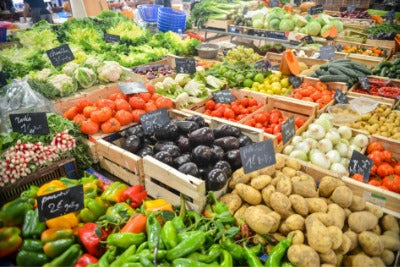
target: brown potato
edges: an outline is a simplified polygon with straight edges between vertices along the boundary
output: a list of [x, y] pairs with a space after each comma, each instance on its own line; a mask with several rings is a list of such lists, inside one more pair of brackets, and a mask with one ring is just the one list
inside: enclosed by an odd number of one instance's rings
[[267, 175], [272, 176], [275, 172], [276, 170], [274, 165], [270, 165], [272, 166], [269, 166], [258, 171], [259, 173], [259, 175]]
[[342, 235], [342, 242], [341, 246], [337, 249], [334, 251], [338, 254], [342, 254], [343, 255], [347, 254], [352, 244], [350, 238], [346, 235]]
[[332, 250], [328, 251], [330, 252], [325, 253], [321, 253], [319, 254], [321, 262], [330, 264], [334, 266], [337, 264], [337, 258], [335, 252]]
[[345, 185], [344, 182], [337, 178], [335, 178], [330, 176], [326, 176], [322, 178], [319, 187], [319, 195], [323, 197], [330, 197], [332, 193], [337, 187]]
[[381, 235], [381, 229], [378, 223], [374, 228], [370, 230], [372, 232], [378, 235]]
[[242, 201], [240, 197], [236, 194], [233, 194], [229, 193], [224, 195], [218, 200], [225, 203], [228, 207], [231, 214], [233, 214], [239, 209], [242, 204]]
[[256, 177], [251, 180], [250, 185], [254, 188], [258, 190], [262, 190], [264, 188], [269, 184], [270, 184], [272, 179], [271, 176], [267, 175], [261, 175], [257, 177]]
[[343, 265], [348, 266], [361, 267], [359, 266], [368, 267], [375, 267], [375, 263], [371, 258], [364, 254], [360, 253], [359, 254], [350, 256], [345, 256], [343, 259]]
[[319, 267], [320, 265], [320, 259], [318, 254], [315, 250], [308, 246], [303, 244], [294, 244], [289, 247], [287, 254], [289, 261], [293, 264], [298, 267]]
[[370, 256], [379, 256], [383, 253], [384, 247], [384, 245], [379, 236], [371, 232], [367, 231], [364, 231], [358, 235], [358, 240], [361, 247], [366, 254]]
[[334, 221], [334, 225], [341, 229], [343, 229], [344, 224], [346, 217], [346, 215], [344, 209], [339, 206], [338, 204], [333, 203], [328, 205], [328, 214], [331, 215]]
[[251, 229], [255, 232], [259, 234], [266, 234], [270, 232], [271, 228], [273, 228], [277, 222], [276, 221], [273, 217], [265, 213], [262, 209], [255, 207], [250, 206], [246, 209], [245, 214], [245, 221]]
[[332, 215], [325, 213], [320, 212], [316, 212], [309, 215], [309, 217], [314, 217], [321, 221], [326, 227], [334, 225], [334, 220], [332, 216]]
[[327, 227], [321, 222], [316, 218], [312, 216], [308, 216], [305, 221], [306, 231], [306, 235], [309, 246], [319, 253], [327, 253], [332, 247], [332, 241]]
[[284, 235], [287, 235], [290, 231], [290, 230], [286, 223], [284, 222], [280, 224], [279, 228], [279, 232]]
[[250, 186], [240, 183], [235, 186], [235, 188], [239, 195], [243, 200], [252, 205], [256, 205], [261, 203], [262, 199], [261, 193], [257, 190]]
[[378, 219], [382, 217], [383, 215], [383, 209], [382, 211], [381, 207], [375, 205], [370, 203], [367, 203], [366, 206], [366, 210], [374, 214]]
[[246, 210], [249, 206], [247, 203], [245, 203], [235, 212], [234, 216], [236, 220], [236, 221], [238, 224], [245, 221], [244, 215]]
[[358, 245], [358, 235], [354, 232], [350, 230], [349, 230], [345, 232], [344, 231], [344, 235], [346, 235], [351, 241], [351, 245], [349, 249], [349, 251], [351, 251], [355, 249]]
[[298, 230], [294, 231], [290, 231], [292, 232], [288, 233], [287, 238], [292, 238], [292, 244], [303, 244], [304, 242], [304, 233], [302, 231]]
[[328, 209], [327, 204], [323, 199], [319, 198], [308, 198], [304, 199], [306, 200], [309, 213], [321, 212], [325, 213], [327, 210]]
[[284, 157], [280, 156], [277, 156], [276, 159], [276, 164], [274, 165], [275, 169], [279, 170], [283, 168], [284, 166], [285, 168], [285, 161]]
[[275, 240], [280, 241], [286, 238], [284, 237], [286, 236], [281, 235], [283, 234], [277, 233], [273, 233], [272, 236]]
[[271, 210], [268, 206], [260, 204], [258, 205], [254, 206], [261, 209], [267, 214], [272, 212], [272, 208]]
[[293, 231], [298, 230], [302, 230], [304, 229], [304, 225], [305, 221], [303, 217], [298, 214], [293, 214], [286, 218], [285, 222], [290, 230]]
[[385, 215], [384, 215], [380, 222], [382, 226], [384, 231], [392, 231], [398, 233], [399, 233], [399, 224], [396, 218], [391, 215], [387, 214]]
[[390, 231], [386, 231], [382, 234], [385, 235], [390, 236], [398, 240], [400, 240], [400, 238], [399, 233], [392, 231], [388, 230]]
[[275, 192], [275, 187], [272, 185], [268, 185], [267, 187], [262, 190], [262, 196], [263, 200], [266, 205], [270, 206], [270, 198], [273, 192]]
[[301, 163], [297, 160], [296, 159], [288, 158], [286, 161], [286, 166], [295, 170], [298, 171], [301, 169]]
[[296, 213], [301, 215], [303, 216], [307, 216], [308, 212], [308, 208], [306, 200], [302, 196], [295, 194], [293, 194], [289, 196], [289, 199], [291, 203], [291, 205], [293, 209]]
[[266, 242], [265, 238], [258, 234], [255, 234], [252, 238], [252, 242], [256, 245], [260, 244], [265, 245], [267, 244], [267, 240]]
[[385, 264], [381, 258], [377, 257], [372, 257], [372, 259], [374, 262], [376, 267], [385, 267]]
[[287, 177], [291, 177], [295, 176], [296, 172], [296, 170], [290, 167], [285, 167], [281, 170], [283, 174], [289, 176]]
[[281, 220], [281, 215], [278, 213], [274, 211], [271, 212], [267, 214], [272, 217], [277, 221], [275, 222], [277, 222], [274, 227], [272, 227], [270, 231], [272, 232], [276, 232], [279, 228]]
[[347, 208], [351, 205], [353, 197], [353, 193], [352, 193], [351, 189], [346, 186], [340, 186], [336, 188], [335, 189], [331, 196], [331, 200], [336, 203], [343, 208]]
[[349, 215], [348, 219], [348, 223], [351, 230], [357, 233], [360, 233], [364, 231], [370, 230], [374, 228], [378, 222], [378, 221], [377, 217], [370, 212], [366, 211], [362, 211], [358, 212], [355, 212]]
[[297, 194], [302, 196], [306, 198], [309, 197], [309, 198], [318, 196], [317, 192], [315, 189], [315, 184], [314, 182], [304, 181], [300, 181], [296, 182], [293, 182], [292, 185], [292, 189], [294, 194]]
[[283, 193], [284, 195], [288, 196], [291, 194], [292, 190], [292, 183], [290, 179], [291, 178], [285, 175], [282, 175], [278, 181], [276, 185], [276, 191]]
[[361, 211], [365, 209], [366, 204], [365, 200], [361, 197], [354, 195], [353, 196], [352, 202], [349, 208], [350, 210], [354, 212], [355, 211]]
[[395, 258], [395, 256], [393, 252], [387, 249], [386, 248], [380, 256], [381, 260], [382, 259], [386, 266], [390, 265], [394, 262]]
[[281, 215], [283, 216], [287, 216], [291, 209], [291, 203], [288, 197], [283, 194], [280, 192], [275, 192], [271, 194], [270, 201], [270, 206], [277, 212]]
[[338, 249], [341, 245], [343, 241], [343, 235], [342, 230], [335, 226], [329, 226], [328, 229], [329, 235], [332, 241], [332, 249], [334, 250]]
[[400, 250], [400, 241], [392, 236], [384, 235], [379, 236], [379, 237], [383, 244], [385, 249], [390, 249], [388, 250], [396, 251]]

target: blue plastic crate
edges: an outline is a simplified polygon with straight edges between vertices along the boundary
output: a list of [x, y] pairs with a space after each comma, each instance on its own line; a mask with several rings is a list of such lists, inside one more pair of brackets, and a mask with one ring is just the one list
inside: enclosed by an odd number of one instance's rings
[[163, 6], [159, 5], [155, 5], [148, 4], [144, 5], [138, 5], [138, 10], [141, 17], [143, 21], [148, 22], [156, 22], [158, 17], [159, 8]]
[[185, 31], [186, 27], [186, 13], [182, 11], [171, 8], [165, 7], [163, 7], [159, 9], [157, 24], [159, 30], [164, 32], [169, 31], [178, 32], [182, 33]]
[[2, 43], [6, 42], [7, 36], [7, 28], [3, 27], [0, 27], [0, 43]]

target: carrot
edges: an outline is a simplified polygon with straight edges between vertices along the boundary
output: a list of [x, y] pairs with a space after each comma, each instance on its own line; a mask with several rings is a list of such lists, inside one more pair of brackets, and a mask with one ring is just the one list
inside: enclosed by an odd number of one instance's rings
[[135, 217], [130, 218], [123, 228], [122, 227], [121, 232], [140, 233], [145, 232], [147, 219], [145, 218], [147, 217], [139, 213], [134, 216]]

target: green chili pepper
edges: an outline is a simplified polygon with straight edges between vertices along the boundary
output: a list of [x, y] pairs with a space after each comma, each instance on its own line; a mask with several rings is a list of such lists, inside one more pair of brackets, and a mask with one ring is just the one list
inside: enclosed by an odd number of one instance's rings
[[136, 253], [139, 253], [143, 250], [148, 248], [148, 242], [146, 241], [144, 242], [137, 248]]
[[44, 267], [66, 266], [73, 266], [81, 255], [83, 253], [79, 244], [75, 244], [71, 246], [65, 251], [65, 252], [58, 257], [54, 259], [49, 263], [45, 264]]
[[194, 224], [198, 224], [200, 222], [201, 218], [200, 214], [194, 211], [186, 211], [186, 217], [187, 217], [192, 221], [194, 221], [193, 225]]
[[171, 249], [175, 247], [178, 243], [178, 239], [175, 227], [172, 221], [167, 221], [164, 225], [161, 231], [161, 239], [166, 248], [167, 249]]
[[179, 217], [177, 216], [172, 219], [172, 222], [175, 228], [178, 233], [182, 231], [186, 228], [184, 223], [182, 217]]
[[287, 249], [288, 249], [291, 244], [291, 239], [282, 239], [278, 244], [274, 246], [269, 254], [267, 261], [265, 263], [265, 267], [281, 266], [281, 260], [285, 254]]
[[[186, 232], [182, 232], [178, 233], [178, 241], [179, 243], [188, 238], [196, 232], [193, 231], [184, 231]], [[203, 231], [199, 229], [200, 231], [204, 232], [206, 231]]]
[[150, 260], [146, 257], [141, 257], [140, 259], [140, 263], [141, 263], [143, 267], [153, 267], [153, 264], [151, 260]]
[[29, 239], [24, 239], [22, 245], [21, 250], [24, 250], [34, 252], [43, 252], [43, 247], [44, 243], [39, 240]]
[[150, 250], [154, 250], [155, 248], [160, 247], [161, 239], [161, 226], [156, 217], [155, 213], [151, 213], [148, 217], [147, 219], [146, 228], [148, 242], [148, 246]]
[[224, 238], [226, 239], [221, 240], [221, 247], [226, 250], [229, 251], [235, 260], [239, 261], [244, 259], [244, 248], [241, 246], [233, 242], [232, 239], [228, 238]]
[[46, 229], [46, 225], [44, 222], [40, 222], [39, 219], [38, 209], [34, 210], [28, 210], [25, 215], [24, 221], [22, 229], [22, 236], [26, 238], [29, 237], [40, 237], [41, 233]]
[[221, 246], [217, 244], [213, 244], [209, 249], [207, 253], [207, 255], [196, 252], [191, 253], [188, 257], [189, 258], [196, 261], [200, 261], [206, 263], [211, 263], [217, 259], [218, 259], [222, 252]]
[[171, 261], [178, 258], [183, 257], [201, 248], [203, 245], [205, 241], [205, 232], [195, 231], [191, 236], [184, 240], [175, 247], [167, 252], [167, 259]]
[[110, 266], [110, 263], [114, 261], [116, 256], [116, 252], [117, 250], [115, 246], [112, 246], [107, 249], [107, 250], [102, 256], [99, 260], [97, 264], [98, 264], [98, 267], [106, 267]]
[[144, 233], [130, 233], [126, 232], [128, 233], [118, 233], [110, 234], [107, 239], [107, 244], [121, 248], [126, 249], [131, 246], [134, 245], [138, 246], [139, 245], [143, 243], [146, 239], [146, 237]]
[[136, 245], [132, 245], [122, 253], [116, 260], [111, 263], [110, 267], [118, 267], [122, 265], [127, 262], [128, 257], [135, 254], [136, 252]]
[[126, 262], [128, 263], [124, 263], [121, 267], [142, 267], [142, 264], [141, 263], [131, 262]]
[[41, 253], [24, 250], [21, 250], [17, 255], [16, 260], [17, 266], [41, 266], [47, 263], [49, 259], [44, 253]]
[[63, 177], [59, 179], [65, 186], [70, 187], [76, 186], [79, 185], [79, 180], [75, 179], [65, 178], [67, 177]]
[[256, 255], [258, 255], [260, 253], [262, 246], [262, 245], [260, 242], [258, 245], [250, 247], [250, 250]]
[[295, 265], [289, 262], [286, 262], [282, 263], [281, 267], [297, 267]]
[[249, 267], [261, 267], [263, 266], [261, 262], [257, 256], [257, 255], [254, 254], [252, 250], [251, 250], [245, 246], [243, 247], [244, 251], [244, 256], [246, 260], [247, 264], [248, 262]]
[[172, 266], [177, 267], [207, 267], [211, 266], [211, 265], [201, 262], [186, 258], [179, 258], [174, 260]]
[[[145, 249], [140, 252], [141, 253], [137, 253], [134, 255], [130, 255], [126, 260], [126, 262], [139, 262], [140, 260], [140, 258], [145, 257], [152, 261], [154, 260], [154, 253], [147, 249]], [[158, 250], [157, 253], [157, 260], [162, 260], [166, 257], [167, 251], [165, 250]]]
[[231, 254], [226, 250], [222, 250], [222, 260], [220, 266], [223, 267], [232, 267], [233, 265], [233, 259]]

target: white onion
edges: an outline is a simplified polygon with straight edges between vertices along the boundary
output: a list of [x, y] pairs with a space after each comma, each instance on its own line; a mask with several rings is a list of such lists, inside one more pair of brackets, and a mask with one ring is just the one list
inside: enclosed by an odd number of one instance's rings
[[338, 143], [340, 138], [340, 134], [338, 132], [335, 128], [331, 128], [333, 129], [330, 129], [328, 133], [326, 134], [325, 138], [329, 139], [334, 144]]
[[335, 150], [330, 150], [332, 151], [329, 151], [326, 155], [332, 163], [339, 163], [341, 159], [339, 152]]
[[347, 174], [347, 170], [346, 167], [339, 163], [333, 163], [330, 168], [330, 170], [334, 171], [336, 173], [343, 174]]
[[349, 140], [352, 136], [352, 132], [351, 128], [350, 128], [347, 126], [340, 126], [338, 130], [342, 138]]
[[318, 143], [315, 139], [311, 138], [308, 138], [304, 139], [304, 143], [305, 141], [310, 147], [311, 148], [316, 148]]
[[348, 168], [349, 162], [350, 164], [350, 159], [346, 158], [342, 158], [340, 161], [341, 164], [347, 168]]
[[294, 136], [292, 140], [292, 145], [296, 145], [302, 141], [303, 141], [303, 138], [300, 136]]
[[321, 125], [313, 123], [313, 124], [310, 125], [307, 131], [308, 132], [308, 136], [314, 139], [319, 140], [323, 138], [324, 138], [325, 134], [325, 130], [324, 129]]
[[320, 115], [319, 119], [323, 119], [326, 120], [324, 119], [331, 120], [333, 119], [333, 116], [330, 114], [328, 113], [324, 113]]
[[331, 150], [332, 150], [333, 146], [332, 142], [328, 139], [327, 138], [320, 140], [318, 143], [318, 147], [321, 152], [326, 153]]
[[341, 157], [346, 157], [348, 152], [348, 146], [343, 143], [339, 143], [335, 145], [335, 151], [336, 149], [339, 153]]
[[312, 153], [310, 157], [311, 163], [322, 168], [327, 169], [330, 167], [330, 160], [321, 152], [314, 151], [316, 152]]
[[287, 155], [288, 155], [294, 150], [294, 146], [292, 145], [288, 145], [284, 148], [283, 153]]
[[290, 153], [290, 157], [298, 159], [305, 161], [308, 161], [308, 157], [307, 157], [306, 153], [303, 153], [305, 152], [299, 150], [295, 150]]
[[302, 151], [307, 154], [310, 150], [310, 146], [304, 141], [299, 143], [298, 143], [295, 148], [295, 150], [298, 150]]
[[346, 139], [341, 138], [341, 140], [340, 138], [338, 143], [342, 143], [346, 145], [347, 146], [351, 145], [350, 144], [350, 142]]
[[315, 123], [321, 125], [324, 129], [325, 131], [329, 131], [330, 127], [331, 129], [333, 125], [332, 126], [331, 120], [327, 119], [324, 119], [320, 117], [320, 118], [315, 121]]
[[308, 136], [307, 132], [305, 131], [304, 131], [301, 136], [303, 139], [306, 139]]
[[367, 146], [368, 144], [368, 137], [365, 135], [361, 134], [357, 134], [354, 138], [352, 144], [357, 145], [357, 146], [362, 148]]

